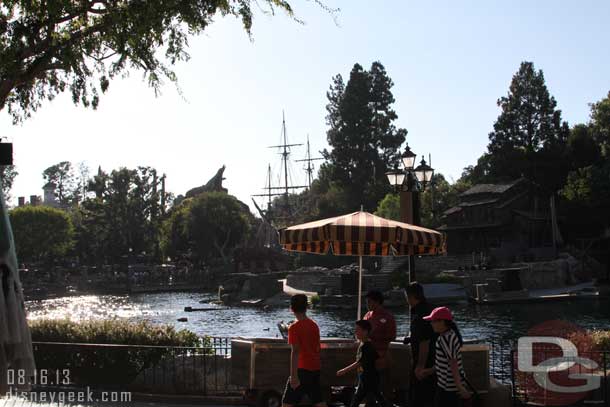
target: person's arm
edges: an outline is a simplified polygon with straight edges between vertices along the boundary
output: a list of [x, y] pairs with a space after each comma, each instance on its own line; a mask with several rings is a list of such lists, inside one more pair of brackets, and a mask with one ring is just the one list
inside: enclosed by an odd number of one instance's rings
[[355, 361], [355, 362], [344, 368], [337, 371], [337, 376], [342, 376], [356, 369], [360, 366], [360, 362], [359, 361]]
[[[458, 339], [456, 335], [453, 335], [451, 340], [449, 344], [449, 363], [453, 379], [455, 383], [459, 393], [462, 398], [469, 398], [471, 395], [465, 387], [463, 383], [461, 375], [459, 369], [459, 365], [458, 360], [460, 356], [461, 348], [461, 344]], [[440, 337], [439, 340], [443, 340]]]
[[463, 384], [462, 381], [458, 366], [458, 359], [450, 359], [450, 366], [453, 378], [459, 393], [462, 398], [469, 398], [470, 394]]
[[430, 342], [429, 340], [426, 340], [419, 342], [419, 350], [418, 363], [416, 367], [416, 369], [424, 369], [428, 357]]
[[291, 346], [290, 372], [290, 381], [292, 389], [296, 389], [300, 384], [297, 371], [298, 367], [298, 357], [300, 349], [298, 343], [292, 343]]

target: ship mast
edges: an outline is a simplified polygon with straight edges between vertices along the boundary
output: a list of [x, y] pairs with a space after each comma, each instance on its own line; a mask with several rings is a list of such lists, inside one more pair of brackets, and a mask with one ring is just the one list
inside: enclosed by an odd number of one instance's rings
[[312, 158], [311, 155], [310, 148], [309, 135], [307, 135], [307, 147], [306, 158], [301, 160], [296, 160], [296, 162], [307, 162], [307, 167], [306, 165], [305, 171], [307, 172], [308, 180], [308, 188], [311, 189], [311, 186], [313, 178], [314, 167], [312, 163], [314, 161], [320, 160], [324, 160], [324, 158], [320, 157]]
[[275, 187], [271, 185], [271, 165], [268, 166], [268, 185], [263, 189], [267, 192], [264, 194], [256, 194], [251, 196], [256, 197], [266, 197], [268, 200], [268, 211], [271, 205], [272, 197], [277, 196], [284, 196], [285, 208], [287, 214], [289, 211], [289, 192], [290, 190], [307, 188], [307, 186], [299, 185], [289, 186], [289, 172], [288, 168], [289, 164], [289, 159], [291, 152], [291, 147], [301, 146], [304, 144], [288, 144], [285, 118], [284, 111], [282, 116], [282, 135], [281, 140], [282, 144], [268, 147], [269, 148], [276, 148], [280, 149], [280, 154], [282, 158], [283, 185]]

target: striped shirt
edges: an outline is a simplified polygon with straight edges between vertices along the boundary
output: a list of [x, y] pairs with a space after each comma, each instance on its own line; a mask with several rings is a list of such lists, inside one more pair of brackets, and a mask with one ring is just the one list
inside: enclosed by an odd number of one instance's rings
[[464, 377], [464, 373], [462, 361], [460, 340], [454, 330], [450, 329], [439, 335], [436, 341], [435, 350], [435, 368], [437, 379], [437, 383], [440, 388], [446, 391], [454, 392], [458, 391], [451, 369], [450, 360], [456, 359], [458, 364], [458, 370], [461, 376]]

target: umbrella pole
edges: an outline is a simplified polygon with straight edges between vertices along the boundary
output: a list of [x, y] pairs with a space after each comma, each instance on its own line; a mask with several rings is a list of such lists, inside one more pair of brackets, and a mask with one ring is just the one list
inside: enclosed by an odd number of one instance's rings
[[362, 256], [359, 256], [359, 271], [358, 292], [358, 303], [357, 316], [357, 320], [361, 320], [362, 291], [363, 269], [363, 261]]

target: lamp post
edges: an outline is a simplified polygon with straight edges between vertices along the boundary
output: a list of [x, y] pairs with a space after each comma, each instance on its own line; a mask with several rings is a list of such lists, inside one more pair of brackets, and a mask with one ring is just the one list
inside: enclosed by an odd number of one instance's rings
[[[417, 225], [421, 225], [420, 212], [420, 195], [431, 182], [434, 174], [434, 170], [431, 166], [427, 164], [423, 156], [419, 166], [415, 167], [415, 163], [417, 156], [410, 148], [407, 143], [404, 153], [401, 156], [401, 162], [404, 168], [402, 169], [396, 168], [392, 171], [386, 173], [389, 182], [400, 194], [400, 221], [408, 224]], [[415, 256], [409, 256], [409, 281], [416, 281], [415, 264]]]

